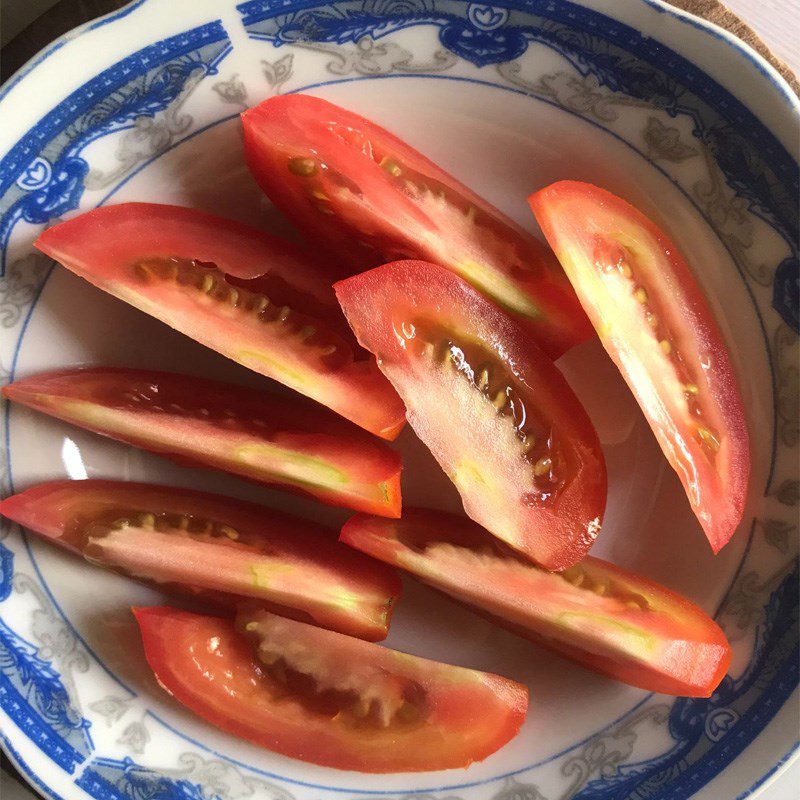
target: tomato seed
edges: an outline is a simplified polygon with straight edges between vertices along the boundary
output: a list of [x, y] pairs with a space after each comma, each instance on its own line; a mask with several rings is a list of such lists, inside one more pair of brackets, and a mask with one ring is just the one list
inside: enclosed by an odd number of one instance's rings
[[500, 411], [505, 407], [508, 397], [505, 389], [501, 389], [496, 395], [492, 401], [492, 405], [499, 411]]
[[269, 299], [263, 295], [257, 295], [253, 300], [250, 307], [255, 313], [260, 314], [269, 307], [270, 303]]
[[389, 157], [384, 157], [380, 163], [380, 167], [394, 177], [400, 177], [402, 174], [402, 169], [398, 163]]
[[533, 469], [535, 477], [541, 477], [550, 473], [552, 466], [552, 459], [548, 456], [544, 456], [537, 461]]
[[522, 447], [523, 453], [527, 455], [533, 450], [536, 445], [537, 441], [533, 435], [527, 434], [523, 440]]
[[700, 441], [715, 453], [719, 451], [721, 443], [717, 434], [707, 427], [700, 427], [697, 432], [700, 438]]
[[305, 325], [300, 329], [298, 333], [298, 337], [301, 341], [305, 341], [312, 337], [316, 332], [316, 328], [311, 325]]
[[308, 157], [294, 157], [288, 161], [288, 170], [293, 174], [300, 177], [309, 177], [314, 175], [317, 171], [318, 167], [315, 159]]

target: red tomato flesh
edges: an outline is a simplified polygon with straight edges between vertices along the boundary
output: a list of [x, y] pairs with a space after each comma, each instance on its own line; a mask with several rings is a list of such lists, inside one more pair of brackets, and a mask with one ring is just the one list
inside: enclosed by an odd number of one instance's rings
[[497, 623], [588, 668], [637, 687], [666, 694], [709, 697], [725, 675], [731, 659], [730, 646], [718, 625], [696, 605], [654, 582], [591, 556], [562, 573], [548, 572], [518, 557], [469, 520], [442, 512], [407, 508], [401, 520], [390, 520], [358, 514], [345, 524], [339, 540], [405, 571], [489, 617]]
[[98, 208], [46, 230], [35, 243], [38, 248], [87, 281], [252, 370], [272, 378], [317, 401], [373, 433], [388, 439], [395, 438], [404, 424], [404, 407], [371, 360], [355, 360], [353, 343], [336, 316], [327, 282], [298, 248], [285, 241], [240, 224], [191, 209], [156, 204], [128, 203]]
[[589, 184], [567, 181], [551, 185], [529, 197], [532, 210], [563, 265], [603, 343], [637, 399], [667, 459], [678, 474], [715, 554], [729, 541], [742, 518], [747, 495], [750, 466], [749, 441], [742, 399], [722, 335], [707, 302], [681, 253], [663, 231], [621, 198]]
[[547, 247], [461, 183], [397, 137], [364, 118], [321, 99], [305, 95], [284, 95], [272, 98], [242, 114], [247, 162], [265, 193], [313, 241], [329, 248], [349, 275], [394, 259], [420, 259], [443, 265], [460, 275], [497, 303], [520, 317], [542, 348], [554, 358], [592, 335], [592, 330], [556, 260]]
[[0, 502], [0, 514], [96, 564], [172, 591], [231, 606], [249, 597], [283, 613], [373, 641], [385, 638], [393, 609], [400, 595], [401, 587], [396, 571], [340, 545], [331, 538], [331, 532], [308, 521], [292, 517], [267, 508], [221, 496], [172, 487], [100, 480], [46, 482]]
[[400, 455], [362, 430], [318, 406], [272, 397], [259, 391], [178, 374], [106, 367], [56, 371], [26, 378], [2, 388], [8, 399], [116, 439], [188, 462], [214, 467], [260, 482], [291, 488], [328, 503], [376, 514], [400, 517]]
[[490, 755], [516, 735], [527, 713], [527, 688], [500, 676], [431, 661], [391, 650], [265, 612], [239, 617], [238, 628], [230, 621], [157, 607], [134, 609], [141, 630], [146, 657], [161, 686], [186, 707], [215, 726], [275, 752], [320, 765], [353, 771], [378, 773], [435, 770], [465, 767]]
[[607, 497], [605, 464], [596, 433], [586, 413], [563, 376], [516, 322], [449, 270], [419, 261], [395, 262], [338, 283], [334, 287], [347, 318], [361, 344], [376, 355], [378, 364], [407, 404], [409, 422], [459, 490], [467, 514], [516, 549], [550, 569], [563, 569], [583, 558], [599, 531]]

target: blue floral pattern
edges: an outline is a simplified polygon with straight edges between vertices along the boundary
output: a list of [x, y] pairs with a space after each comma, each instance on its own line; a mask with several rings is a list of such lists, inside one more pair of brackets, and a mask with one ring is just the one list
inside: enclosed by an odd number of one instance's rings
[[800, 332], [800, 263], [797, 257], [790, 257], [783, 260], [778, 266], [776, 270], [773, 287], [773, 306], [793, 330]]
[[[60, 103], [25, 136], [12, 149], [0, 162], [0, 247], [2, 251], [1, 275], [5, 273], [5, 251], [11, 231], [20, 219], [33, 224], [45, 223], [77, 207], [83, 191], [89, 164], [79, 154], [89, 143], [127, 125], [136, 118], [151, 117], [176, 99], [190, 76], [197, 71], [207, 74], [214, 73], [217, 65], [231, 47], [227, 35], [219, 22], [214, 22], [151, 46], [117, 63]], [[65, 129], [71, 133], [64, 137]]]
[[105, 759], [100, 758], [92, 762], [84, 771], [76, 784], [97, 800], [209, 800], [199, 785], [183, 780], [174, 780], [153, 770], [140, 766], [129, 758], [121, 760]]
[[0, 544], [0, 602], [6, 599], [10, 594], [12, 587], [11, 583], [13, 574], [13, 552]]
[[74, 707], [58, 675], [48, 662], [40, 658], [35, 647], [21, 639], [0, 619], [0, 706], [19, 727], [26, 732], [55, 763], [70, 772], [85, 759], [92, 749], [86, 721]]

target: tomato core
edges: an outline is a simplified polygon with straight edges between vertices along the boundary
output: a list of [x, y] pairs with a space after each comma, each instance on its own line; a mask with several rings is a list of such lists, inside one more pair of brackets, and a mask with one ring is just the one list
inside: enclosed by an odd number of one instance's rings
[[245, 281], [237, 281], [235, 286], [227, 280], [227, 276], [215, 264], [194, 259], [161, 258], [143, 260], [135, 263], [133, 268], [135, 276], [145, 284], [173, 282], [196, 300], [206, 297], [221, 304], [252, 313], [262, 323], [277, 326], [286, 337], [293, 338], [318, 351], [318, 356], [323, 365], [335, 369], [351, 361], [354, 356], [349, 345], [325, 327], [321, 327], [315, 319], [295, 310], [288, 305], [275, 303], [264, 293], [244, 288]]
[[260, 672], [265, 678], [265, 685], [274, 700], [288, 700], [301, 705], [306, 712], [331, 719], [350, 728], [369, 729], [407, 728], [415, 724], [424, 722], [426, 715], [424, 688], [415, 681], [369, 668], [348, 673], [328, 671], [307, 647], [296, 641], [286, 642], [273, 640], [268, 631], [259, 636], [261, 627], [257, 621], [240, 622], [240, 627], [253, 642]]
[[520, 456], [530, 464], [531, 485], [522, 495], [522, 502], [531, 506], [552, 504], [565, 485], [563, 455], [552, 429], [523, 398], [525, 388], [511, 366], [499, 360], [494, 352], [479, 342], [459, 334], [433, 321], [422, 318], [396, 325], [395, 330], [406, 351], [444, 369], [452, 370], [474, 388], [494, 410], [495, 414], [506, 419], [518, 438]]
[[609, 275], [616, 274], [621, 285], [619, 289], [631, 296], [647, 324], [645, 330], [649, 329], [678, 380], [689, 417], [694, 423], [694, 438], [703, 447], [702, 451], [709, 462], [713, 465], [720, 447], [720, 435], [716, 428], [705, 419], [708, 415], [701, 403], [699, 385], [703, 384], [703, 377], [696, 372], [708, 369], [710, 365], [701, 361], [692, 366], [682, 351], [678, 335], [666, 325], [667, 310], [659, 305], [658, 300], [649, 293], [643, 284], [645, 268], [641, 261], [645, 254], [637, 254], [635, 247], [598, 234], [594, 240], [594, 262], [597, 269]]

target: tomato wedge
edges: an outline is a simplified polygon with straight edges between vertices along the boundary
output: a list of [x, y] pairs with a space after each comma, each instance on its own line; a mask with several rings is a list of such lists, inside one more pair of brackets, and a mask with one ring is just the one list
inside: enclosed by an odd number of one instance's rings
[[239, 363], [305, 394], [373, 433], [388, 439], [395, 438], [405, 422], [403, 405], [370, 360], [355, 360], [351, 338], [337, 317], [327, 282], [295, 245], [238, 223], [182, 207], [142, 203], [128, 203], [98, 208], [46, 230], [35, 243], [39, 249], [91, 283]]
[[583, 407], [551, 360], [527, 337], [524, 328], [456, 275], [441, 267], [413, 260], [386, 265], [338, 283], [334, 287], [347, 318], [361, 344], [376, 355], [379, 365], [406, 403], [409, 422], [459, 490], [468, 515], [516, 549], [550, 569], [562, 569], [582, 559], [599, 531], [606, 500], [606, 470], [597, 435]]
[[679, 250], [663, 231], [625, 201], [604, 190], [585, 183], [566, 181], [551, 185], [529, 197], [532, 210], [563, 265], [603, 343], [637, 399], [667, 459], [678, 474], [715, 554], [730, 540], [742, 518], [747, 495], [750, 466], [749, 441], [742, 399], [721, 332], [704, 296]]
[[331, 532], [308, 521], [295, 518], [264, 507], [216, 495], [172, 487], [100, 480], [46, 482], [0, 502], [0, 514], [95, 564], [181, 594], [188, 594], [228, 607], [250, 597], [279, 612], [374, 641], [385, 638], [393, 609], [402, 588], [395, 571], [350, 550], [331, 540]]
[[266, 748], [297, 759], [334, 768], [376, 773], [436, 770], [465, 767], [490, 755], [516, 735], [526, 715], [527, 688], [503, 677], [412, 656], [264, 612], [239, 616], [238, 629], [229, 621], [161, 607], [133, 609], [142, 633], [145, 655], [161, 686], [190, 710], [217, 727]]
[[266, 195], [315, 242], [326, 246], [352, 274], [394, 259], [422, 259], [450, 268], [504, 308], [520, 316], [542, 348], [554, 358], [594, 333], [551, 251], [539, 241], [461, 183], [397, 137], [364, 118], [321, 99], [305, 95], [283, 95], [269, 99], [242, 114], [247, 162]]
[[400, 456], [385, 444], [321, 407], [273, 397], [262, 392], [184, 375], [150, 371], [102, 367], [56, 371], [26, 378], [4, 387], [3, 394], [11, 400], [116, 439], [188, 462], [214, 467], [261, 482], [290, 488], [310, 495], [326, 503], [394, 517], [400, 517]]
[[471, 521], [447, 513], [421, 509], [407, 509], [400, 521], [356, 515], [342, 529], [340, 541], [404, 570], [482, 613], [512, 631], [600, 673], [647, 690], [675, 695], [709, 697], [722, 679], [731, 661], [730, 647], [720, 627], [696, 605], [652, 581], [590, 556], [564, 572], [552, 574], [520, 558]]

